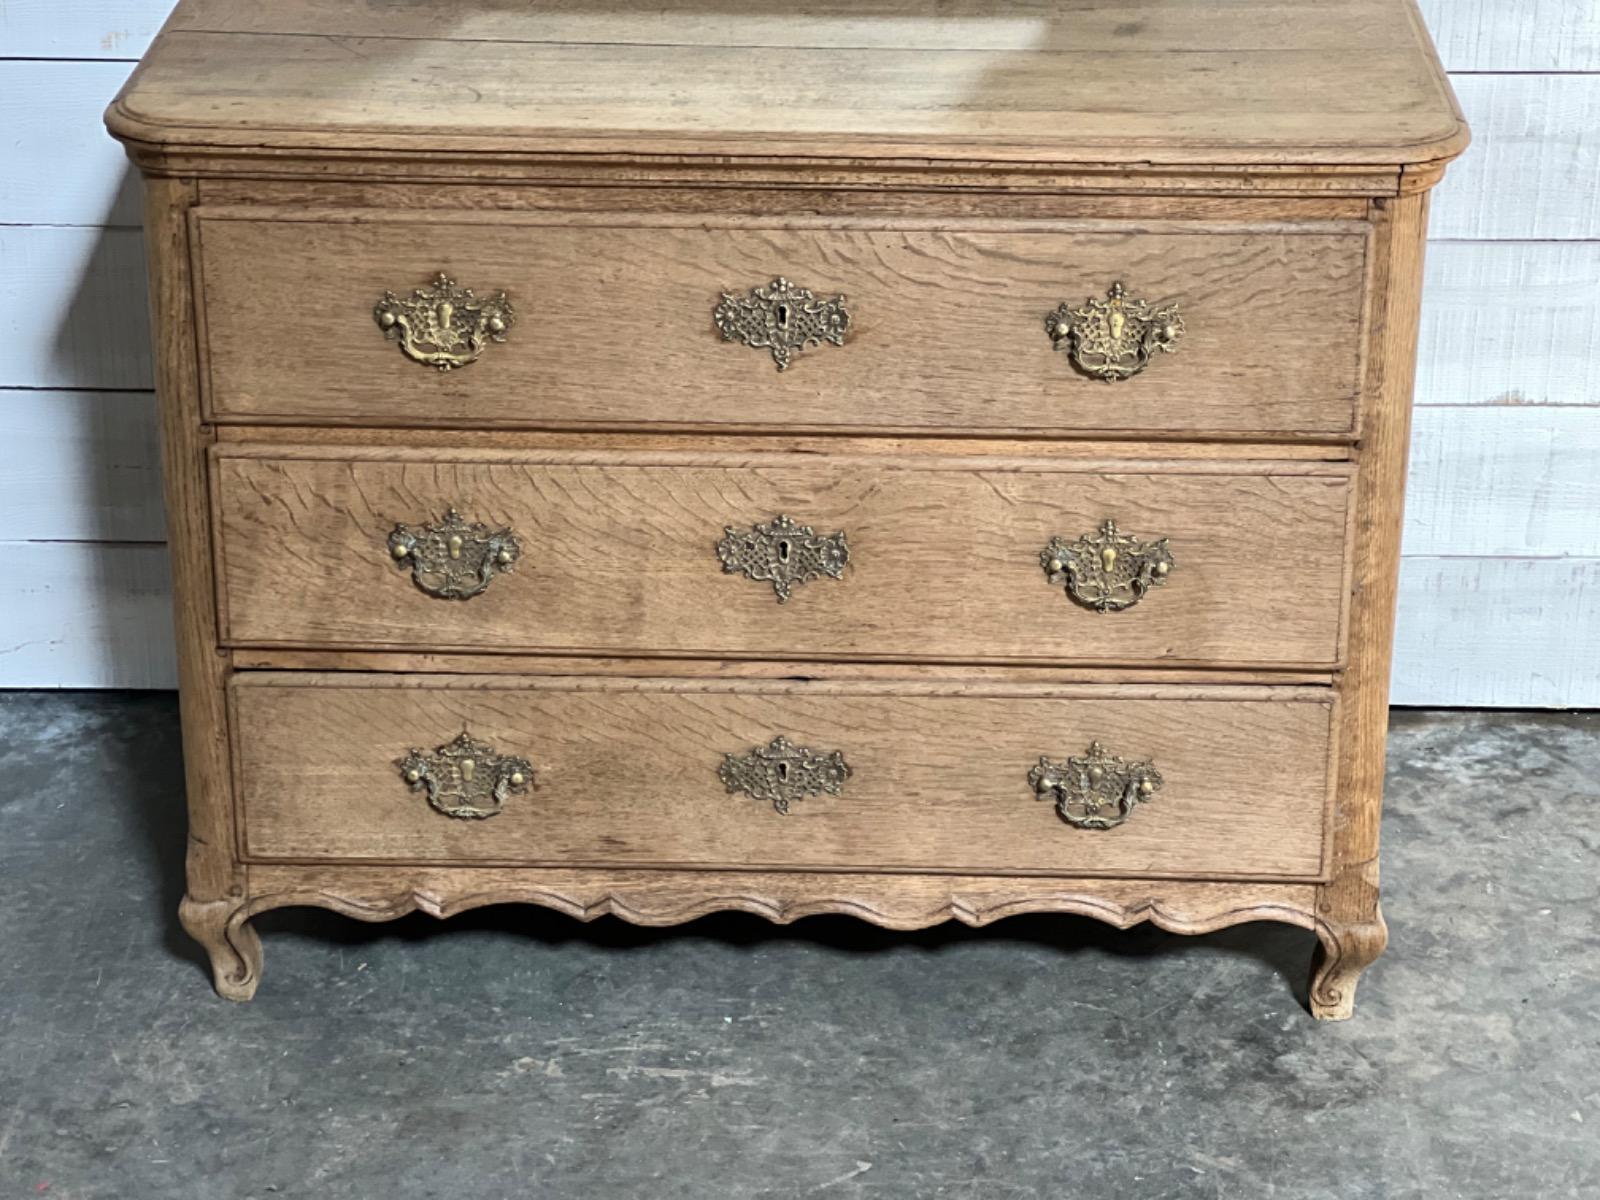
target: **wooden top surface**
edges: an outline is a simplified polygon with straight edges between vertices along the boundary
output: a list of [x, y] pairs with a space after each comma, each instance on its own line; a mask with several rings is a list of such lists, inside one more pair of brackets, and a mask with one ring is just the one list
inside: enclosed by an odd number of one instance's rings
[[762, 157], [1050, 164], [1408, 165], [1451, 157], [1466, 144], [1465, 126], [1411, 0], [803, 0], [774, 8], [724, 0], [184, 0], [107, 116], [112, 132], [129, 140], [176, 147]]

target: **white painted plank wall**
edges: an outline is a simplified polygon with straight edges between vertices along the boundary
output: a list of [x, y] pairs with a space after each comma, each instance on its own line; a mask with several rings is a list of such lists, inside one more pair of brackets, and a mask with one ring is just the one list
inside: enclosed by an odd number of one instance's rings
[[[1424, 0], [1423, 10], [1475, 131], [1475, 144], [1434, 195], [1394, 689], [1397, 704], [1600, 706], [1600, 350], [1600, 9], [1600, 0]], [[118, 148], [101, 132], [99, 113], [165, 16], [170, 0], [5, 0], [0, 6], [0, 267], [0, 433], [18, 465], [0, 478], [0, 550], [13, 568], [0, 585], [0, 686], [170, 686], [172, 678], [137, 194]]]

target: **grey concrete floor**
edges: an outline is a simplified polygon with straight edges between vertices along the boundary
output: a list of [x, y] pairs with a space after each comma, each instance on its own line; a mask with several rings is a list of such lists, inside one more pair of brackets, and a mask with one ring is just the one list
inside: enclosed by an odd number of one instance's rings
[[1354, 1022], [1319, 1026], [1301, 1009], [1311, 935], [1259, 924], [1193, 940], [1051, 916], [899, 935], [828, 917], [779, 928], [735, 914], [661, 932], [513, 907], [370, 926], [309, 910], [264, 915], [265, 971], [257, 1000], [241, 1007], [215, 999], [196, 952], [176, 926], [183, 842], [179, 737], [170, 695], [0, 694], [0, 1023], [0, 1197], [137, 1200], [372, 1200], [882, 1198], [1138, 1197], [1494, 1198], [1600, 1197], [1600, 873], [1600, 717], [1396, 713], [1384, 834], [1389, 953], [1363, 978]]

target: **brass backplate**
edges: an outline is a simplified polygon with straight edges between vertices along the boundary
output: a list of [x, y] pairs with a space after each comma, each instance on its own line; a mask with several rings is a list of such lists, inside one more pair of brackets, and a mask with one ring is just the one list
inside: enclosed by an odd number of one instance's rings
[[1092, 742], [1086, 755], [1070, 757], [1060, 763], [1043, 756], [1028, 773], [1028, 782], [1037, 799], [1053, 801], [1062, 820], [1078, 828], [1101, 830], [1111, 829], [1126, 821], [1137, 804], [1152, 797], [1163, 785], [1162, 776], [1149, 760], [1130, 760], [1106, 754], [1099, 742]]
[[525, 792], [532, 784], [535, 772], [526, 758], [503, 755], [463, 731], [456, 739], [430, 753], [414, 748], [395, 762], [405, 783], [414, 791], [425, 790], [430, 806], [448, 817], [468, 819], [485, 819], [501, 812], [509, 794]]
[[1157, 352], [1173, 353], [1184, 333], [1184, 321], [1175, 303], [1155, 308], [1142, 299], [1128, 297], [1123, 283], [1114, 283], [1104, 298], [1089, 297], [1081, 308], [1073, 308], [1064, 303], [1046, 317], [1045, 327], [1056, 349], [1065, 350], [1074, 368], [1086, 375], [1109, 382], [1123, 381], [1143, 371]]

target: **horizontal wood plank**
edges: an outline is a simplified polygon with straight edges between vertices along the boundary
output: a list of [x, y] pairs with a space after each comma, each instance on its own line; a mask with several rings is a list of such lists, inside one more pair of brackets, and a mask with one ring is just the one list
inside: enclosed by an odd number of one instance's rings
[[[1600, 7], [1570, 0], [1421, 0], [1421, 9], [1445, 67], [1452, 72], [1600, 70]], [[0, 8], [0, 46], [17, 58], [138, 59], [173, 6], [173, 0], [76, 0], [69, 11], [51, 0], [10, 0]], [[940, 7], [966, 17], [955, 34], [936, 14], [919, 17], [903, 4], [898, 15], [878, 6], [839, 2], [812, 26], [813, 45], [902, 45], [911, 39], [953, 38], [971, 48], [1022, 50], [1039, 44], [1050, 21], [1069, 9], [1057, 0], [1008, 4], [1003, 12], [986, 3]], [[585, 12], [581, 3], [546, 5], [548, 26], [558, 35], [581, 25], [605, 41], [691, 39], [728, 22], [728, 11], [703, 3]], [[395, 2], [374, 17], [374, 5], [353, 6], [342, 0], [318, 0], [316, 5], [355, 30], [430, 20], [415, 5]], [[1163, 36], [1164, 26], [1148, 21], [1162, 7], [1149, 3], [1114, 6], [1088, 5], [1070, 11], [1074, 20], [1142, 26], [1141, 36]], [[1297, 10], [1282, 3], [1264, 3], [1249, 26], [1265, 46], [1275, 45]], [[739, 8], [740, 32], [755, 44], [766, 44], [790, 17], [782, 12]], [[281, 29], [289, 19], [278, 10], [300, 8], [275, 2], [254, 9], [258, 29]], [[488, 7], [468, 18], [472, 35], [505, 20], [503, 7]], [[1344, 22], [1358, 28], [1372, 17], [1359, 5], [1345, 7]], [[198, 29], [209, 22], [211, 4], [197, 4], [186, 23]], [[1193, 37], [1196, 31], [1184, 28], [1172, 36]], [[1333, 40], [1340, 36], [1338, 26], [1329, 26]]]
[[1594, 239], [1600, 234], [1600, 74], [1462, 76], [1453, 82], [1473, 130], [1473, 148], [1448, 170], [1434, 197], [1429, 232], [1434, 239]]
[[1415, 556], [1600, 556], [1600, 407], [1487, 407], [1419, 408], [1414, 418], [1403, 552]]
[[1404, 705], [1510, 707], [1600, 707], [1600, 559], [1408, 558], [1402, 562], [1392, 703]]
[[1418, 404], [1593, 405], [1600, 389], [1600, 242], [1530, 242], [1462, 243], [1445, 242], [1428, 247], [1422, 313], [1416, 397]]
[[5, 129], [4, 158], [0, 165], [0, 224], [81, 225], [138, 225], [141, 207], [134, 169], [119, 145], [105, 133], [99, 117], [132, 68], [120, 62], [0, 61], [0, 121]]
[[148, 390], [152, 387], [151, 347], [143, 237], [137, 229], [113, 230], [0, 226], [0, 346], [0, 387], [101, 388]]
[[1059, 50], [1270, 51], [1287, 46], [1333, 50], [1383, 47], [1401, 26], [1399, 7], [1388, 0], [1342, 0], [1336, 20], [1306, 0], [1226, 0], [1227, 10], [1242, 19], [1218, 20], [1217, 1], [1125, 0], [1113, 6], [1094, 0], [926, 0], [804, 0], [802, 4], [754, 8], [738, 0], [656, 0], [647, 4], [598, 4], [591, 0], [540, 0], [535, 17], [516, 3], [429, 3], [416, 0], [276, 0], [269, 4], [240, 5], [236, 0], [188, 0], [174, 20], [175, 29], [276, 34], [316, 33], [330, 37], [381, 35], [390, 38], [630, 45], [796, 47], [831, 49]]
[[1421, 0], [1421, 9], [1445, 67], [1452, 72], [1569, 71], [1600, 71], [1600, 6], [1589, 0]]
[[176, 683], [168, 561], [165, 546], [80, 543], [0, 542], [0, 556], [6, 564], [0, 587], [0, 684], [7, 687], [172, 688]]
[[[701, 217], [531, 214], [485, 221], [396, 219], [379, 209], [301, 220], [302, 213], [201, 209], [198, 223], [212, 412], [221, 420], [583, 427], [685, 426], [720, 431], [863, 430], [1194, 433], [1349, 435], [1357, 392], [1366, 230], [1357, 222], [1293, 222], [1255, 226], [1177, 221], [1113, 222], [868, 221], [731, 214], [713, 223]], [[504, 289], [525, 317], [468, 369], [443, 374], [408, 361], [372, 320], [375, 301], [426, 283], [441, 269], [482, 294]], [[1081, 305], [1119, 280], [1153, 305], [1179, 302], [1190, 338], [1135, 380], [1114, 388], [1076, 371], [1052, 345], [1044, 319], [1063, 302]], [[850, 316], [843, 346], [806, 349], [780, 376], [770, 354], [718, 336], [710, 317], [719, 297], [766, 285], [780, 272], [821, 297], [845, 296]], [[305, 305], [317, 297], [319, 360], [314, 369], [265, 332]]]
[[159, 462], [159, 443], [155, 398], [148, 393], [0, 390], [0, 445], [5, 446], [6, 466], [0, 473], [0, 539], [21, 540], [158, 542], [165, 538]]
[[[452, 461], [412, 440], [377, 462], [353, 461], [340, 451], [318, 459], [228, 457], [214, 463], [224, 641], [236, 645], [771, 657], [1332, 666], [1338, 659], [1349, 485], [1346, 468], [1176, 467], [1074, 470], [1044, 458], [1010, 460], [860, 459], [684, 458], [661, 462], [601, 452], [586, 460]], [[1088, 536], [1111, 517], [1131, 536], [1171, 538], [1172, 578], [1140, 602], [1112, 617], [1072, 604], [1041, 570], [1040, 552], [1052, 539]], [[386, 539], [397, 526], [436, 522], [449, 504], [518, 538], [523, 562], [463, 604], [430, 597], [389, 556]], [[725, 571], [716, 549], [726, 530], [770, 521], [780, 513], [849, 541], [841, 578], [807, 582], [780, 609], [772, 585]], [[1276, 588], [1254, 586], [1262, 562], [1275, 563]]]
[[[1403, 563], [1392, 702], [1404, 705], [1569, 707], [1600, 706], [1600, 643], [1592, 634], [1600, 625], [1600, 559], [1408, 558]], [[0, 544], [13, 569], [0, 587], [0, 606], [8, 617], [0, 641], [0, 686], [171, 688], [175, 683], [166, 559], [163, 547], [70, 544]]]
[[[1429, 247], [1417, 392], [1418, 404], [1589, 404], [1600, 390], [1600, 243], [1501, 242], [1469, 243], [1444, 242]], [[142, 245], [136, 230], [0, 228], [0, 329], [9, 353], [0, 357], [0, 386], [150, 388], [151, 373]]]
[[[1279, 34], [1251, 51], [1237, 44], [1237, 33], [1257, 24], [1200, 0], [1171, 0], [1148, 7], [1148, 20], [1076, 21], [1085, 5], [1042, 11], [1041, 37], [1025, 51], [927, 48], [911, 42], [859, 48], [815, 45], [811, 21], [790, 20], [766, 47], [747, 44], [741, 4], [699, 23], [708, 35], [700, 44], [624, 45], [581, 29], [547, 42], [540, 9], [495, 6], [503, 27], [485, 38], [464, 30], [459, 5], [443, 2], [405, 4], [407, 24], [437, 27], [436, 36], [402, 37], [367, 10], [353, 32], [347, 6], [289, 5], [294, 33], [253, 32], [264, 6], [236, 1], [210, 5], [205, 30], [178, 30], [161, 39], [110, 116], [117, 135], [144, 142], [240, 149], [270, 145], [328, 150], [398, 149], [419, 135], [433, 148], [478, 151], [632, 152], [759, 157], [778, 155], [887, 160], [938, 158], [969, 163], [1101, 164], [1106, 162], [1395, 165], [1436, 160], [1459, 150], [1465, 133], [1438, 68], [1406, 4], [1361, 4], [1362, 22], [1350, 20], [1351, 4], [1277, 0]], [[880, 0], [855, 11], [940, 17], [947, 32], [964, 25], [931, 0]], [[1128, 88], [1129, 79], [1160, 81], [1157, 86]]]
[[105, 59], [132, 61], [142, 55], [174, 4], [174, 0], [74, 0], [69, 6], [56, 0], [7, 0], [0, 4], [0, 53], [19, 58]]
[[[1334, 696], [1326, 689], [1072, 687], [958, 683], [755, 682], [270, 674], [237, 676], [232, 687], [246, 855], [257, 859], [859, 868], [1225, 877], [1314, 877], [1321, 871]], [[1075, 830], [1032, 794], [1027, 775], [1042, 756], [1082, 755], [1098, 739], [1109, 753], [1154, 760], [1164, 783], [1121, 827]], [[498, 752], [530, 759], [532, 786], [490, 820], [451, 820], [407, 787], [394, 763], [413, 747], [429, 754], [465, 729]], [[822, 754], [841, 753], [849, 771], [837, 794], [796, 799], [786, 814], [725, 784], [717, 772], [727, 755], [744, 755], [781, 734]]]

